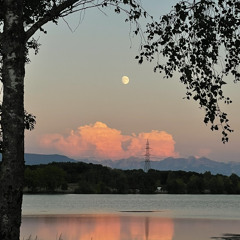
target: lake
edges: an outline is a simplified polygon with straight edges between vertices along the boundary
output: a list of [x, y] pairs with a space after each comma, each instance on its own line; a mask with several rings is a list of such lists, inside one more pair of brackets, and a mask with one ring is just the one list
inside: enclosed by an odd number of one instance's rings
[[21, 239], [27, 239], [31, 235], [31, 239], [45, 240], [54, 240], [58, 239], [69, 240], [155, 240], [188, 240], [192, 239], [196, 240], [209, 239], [220, 236], [227, 233], [234, 234], [240, 234], [240, 195], [170, 195], [166, 194], [150, 195], [82, 195], [67, 194], [69, 195], [24, 195], [23, 204], [23, 221], [21, 229]]

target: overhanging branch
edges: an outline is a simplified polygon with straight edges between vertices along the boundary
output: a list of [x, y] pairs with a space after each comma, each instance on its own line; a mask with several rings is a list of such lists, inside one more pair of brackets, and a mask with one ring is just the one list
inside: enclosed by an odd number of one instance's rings
[[[34, 34], [37, 30], [41, 29], [41, 27], [50, 21], [53, 21], [60, 17], [64, 17], [70, 14], [78, 11], [85, 10], [91, 8], [96, 8], [110, 6], [114, 6], [116, 7], [115, 12], [119, 13], [121, 11], [125, 12], [129, 17], [130, 22], [131, 21], [136, 21], [139, 17], [143, 15], [144, 17], [149, 16], [146, 11], [142, 9], [141, 5], [137, 3], [137, 1], [130, 0], [130, 2], [123, 2], [115, 0], [102, 0], [98, 1], [92, 0], [66, 0], [60, 4], [56, 6], [56, 5], [51, 8], [44, 16], [30, 27], [26, 32], [25, 37], [25, 41], [27, 42]], [[129, 11], [124, 8], [120, 7], [120, 3], [127, 4], [131, 7]], [[133, 9], [137, 9], [135, 10], [133, 12]]]
[[28, 41], [30, 37], [32, 37], [37, 30], [39, 30], [42, 26], [48, 22], [53, 20], [60, 16], [61, 12], [68, 8], [72, 7], [73, 5], [79, 1], [80, 0], [70, 0], [66, 1], [57, 6], [55, 6], [45, 15], [29, 29], [26, 32], [25, 39], [26, 43]]

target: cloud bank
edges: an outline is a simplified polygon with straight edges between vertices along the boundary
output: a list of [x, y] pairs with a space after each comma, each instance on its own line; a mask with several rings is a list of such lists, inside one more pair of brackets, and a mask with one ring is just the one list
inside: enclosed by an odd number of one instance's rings
[[145, 153], [146, 140], [149, 139], [150, 149], [150, 154], [152, 155], [152, 159], [156, 158], [173, 157], [177, 157], [178, 155], [174, 149], [175, 142], [173, 139], [172, 135], [164, 131], [152, 130], [151, 132], [128, 135], [123, 135], [120, 130], [108, 127], [105, 123], [99, 122], [94, 123], [96, 124], [92, 124], [81, 126], [76, 130], [72, 130], [68, 136], [64, 136], [60, 134], [47, 134], [41, 137], [40, 141], [41, 147], [52, 149], [57, 152], [62, 154], [76, 158], [85, 158], [108, 159], [114, 160], [131, 157], [131, 156], [143, 158]]

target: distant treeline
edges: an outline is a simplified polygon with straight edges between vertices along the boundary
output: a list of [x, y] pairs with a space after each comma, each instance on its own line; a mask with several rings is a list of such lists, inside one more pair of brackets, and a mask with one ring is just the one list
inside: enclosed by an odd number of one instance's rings
[[149, 194], [158, 193], [181, 194], [202, 194], [206, 193], [213, 194], [240, 194], [240, 177], [235, 174], [228, 176], [218, 174], [213, 176], [209, 171], [202, 174], [193, 172], [175, 171], [161, 171], [150, 169], [148, 173], [146, 173], [142, 170], [126, 170], [112, 169], [101, 165], [82, 163], [68, 163], [54, 163], [43, 165], [26, 166], [25, 173], [25, 186], [24, 191], [31, 193], [52, 193], [57, 192], [68, 193], [91, 194], [103, 194], [116, 193], [120, 194], [135, 193]]

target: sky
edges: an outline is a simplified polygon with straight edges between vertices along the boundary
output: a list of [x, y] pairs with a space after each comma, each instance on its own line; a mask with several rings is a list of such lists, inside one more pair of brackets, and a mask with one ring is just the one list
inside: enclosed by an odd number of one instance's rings
[[[139, 51], [141, 40], [138, 36], [133, 37], [131, 26], [123, 20], [126, 16], [115, 14], [113, 9], [106, 9], [104, 13], [96, 9], [90, 9], [83, 14], [77, 13], [59, 21], [58, 25], [49, 22], [46, 26], [47, 34], [37, 32], [34, 37], [41, 43], [38, 55], [30, 54], [31, 63], [26, 65], [25, 94], [25, 109], [36, 116], [37, 123], [34, 131], [26, 131], [25, 142], [25, 151], [29, 153], [50, 154], [62, 154], [75, 159], [87, 158], [102, 159], [111, 159], [115, 160], [132, 156], [144, 158], [146, 141], [148, 138], [150, 146], [151, 160], [160, 160], [167, 157], [206, 157], [216, 161], [226, 162], [235, 161], [240, 162], [240, 107], [239, 84], [233, 84], [231, 79], [227, 79], [229, 84], [225, 87], [226, 95], [230, 96], [233, 102], [230, 106], [221, 106], [229, 114], [230, 124], [234, 131], [230, 136], [229, 143], [225, 144], [221, 143], [221, 132], [213, 132], [203, 123], [204, 113], [199, 107], [197, 102], [185, 100], [185, 86], [179, 82], [178, 73], [171, 79], [165, 79], [162, 74], [153, 72], [154, 63], [145, 62], [140, 66], [135, 58]], [[147, 11], [156, 18], [163, 14], [168, 12], [177, 0], [145, 0], [141, 2]], [[122, 84], [122, 76], [129, 76], [129, 84]], [[144, 28], [146, 21], [141, 19], [141, 24]]]

